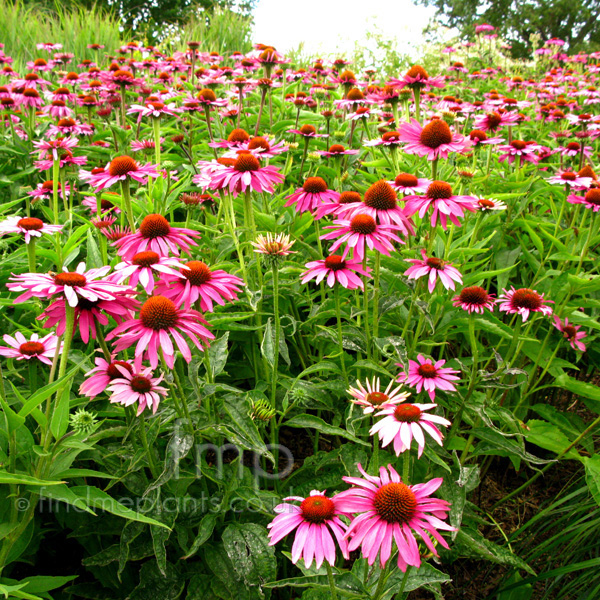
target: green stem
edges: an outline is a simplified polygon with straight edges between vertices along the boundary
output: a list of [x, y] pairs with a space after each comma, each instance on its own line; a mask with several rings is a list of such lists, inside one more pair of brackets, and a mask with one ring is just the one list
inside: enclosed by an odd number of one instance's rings
[[[363, 275], [363, 281], [364, 285], [363, 294], [364, 326], [364, 330], [366, 339], [366, 350], [367, 358], [371, 358], [371, 333], [369, 329], [369, 308], [368, 279], [367, 275]], [[367, 259], [366, 248], [363, 260], [363, 271], [367, 273]]]
[[147, 440], [146, 429], [146, 424], [145, 413], [142, 413], [141, 418], [139, 418], [138, 423], [139, 432], [141, 441], [148, 459], [150, 469], [154, 480], [158, 479], [160, 472], [158, 468], [153, 454]]
[[337, 326], [338, 338], [338, 343], [340, 352], [341, 360], [342, 371], [346, 388], [347, 390], [349, 386], [349, 381], [345, 361], [345, 354], [343, 346], [343, 340], [342, 327], [341, 312], [340, 299], [339, 286], [337, 283], [334, 287], [334, 291], [336, 307]]
[[379, 313], [378, 315], [379, 307], [380, 281], [381, 253], [377, 252], [375, 258], [374, 288], [374, 296], [372, 312], [373, 334], [373, 338], [378, 338]]
[[58, 192], [59, 182], [60, 158], [53, 159], [53, 168], [52, 173], [53, 178], [52, 182], [53, 186], [53, 203], [54, 223], [59, 224]]
[[410, 457], [410, 450], [408, 449], [403, 452], [403, 459], [402, 482], [408, 486], [410, 479], [410, 468], [411, 464]]
[[133, 233], [135, 230], [135, 224], [132, 207], [130, 195], [129, 179], [125, 179], [121, 181], [121, 188], [124, 207], [130, 229]]
[[36, 237], [31, 237], [30, 241], [26, 245], [27, 250], [29, 273], [36, 273]]
[[337, 600], [337, 592], [334, 581], [332, 570], [329, 562], [325, 559], [324, 563], [326, 567], [328, 580], [331, 592], [331, 600]]
[[153, 130], [155, 146], [155, 161], [157, 166], [160, 170], [161, 162], [161, 156], [160, 133], [160, 117], [152, 117]]

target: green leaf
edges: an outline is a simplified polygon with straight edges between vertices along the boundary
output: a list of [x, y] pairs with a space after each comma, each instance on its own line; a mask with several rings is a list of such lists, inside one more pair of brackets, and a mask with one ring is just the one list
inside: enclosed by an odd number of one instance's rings
[[[423, 562], [419, 568], [411, 568], [406, 581], [404, 592], [409, 592], [420, 588], [427, 585], [445, 583], [451, 581], [451, 578], [428, 563]], [[389, 600], [400, 590], [404, 577], [404, 573], [396, 568], [386, 583], [386, 590], [380, 600]]]
[[87, 232], [87, 255], [86, 264], [88, 268], [99, 268], [103, 266], [103, 262], [101, 256], [97, 243], [93, 235], [91, 227]]
[[340, 436], [367, 447], [370, 447], [370, 444], [356, 437], [343, 429], [329, 425], [323, 420], [321, 418], [307, 414], [300, 414], [285, 422], [285, 425], [296, 428], [312, 428], [326, 434]]
[[59, 439], [67, 432], [69, 421], [70, 393], [72, 380], [70, 378], [60, 394], [60, 397], [54, 408], [52, 415], [50, 426], [51, 431], [55, 439]]
[[182, 558], [186, 560], [193, 556], [204, 543], [209, 540], [213, 532], [217, 519], [217, 514], [212, 512], [204, 515], [198, 528], [198, 531], [190, 549], [186, 555]]
[[[571, 443], [568, 437], [559, 429], [555, 425], [542, 420], [531, 420], [527, 422], [528, 431], [525, 434], [527, 441], [547, 450], [549, 450], [557, 454], [561, 454]], [[565, 458], [572, 459], [580, 459], [579, 453], [574, 447], [565, 454]]]
[[586, 483], [590, 492], [598, 505], [600, 505], [600, 455], [595, 455], [590, 457], [584, 457], [583, 461], [585, 468]]
[[207, 350], [210, 362], [210, 367], [212, 374], [212, 381], [214, 382], [215, 378], [224, 371], [228, 356], [228, 347], [229, 331], [226, 331], [221, 337], [211, 342], [209, 349]]
[[42, 486], [54, 486], [62, 484], [64, 483], [61, 481], [53, 481], [43, 480], [24, 474], [16, 473], [0, 472], [0, 484], [8, 484], [17, 485], [21, 484], [25, 485]]
[[162, 527], [169, 529], [166, 525], [154, 519], [147, 517], [140, 513], [132, 510], [117, 501], [104, 491], [92, 486], [77, 486], [69, 489], [89, 506], [100, 509], [126, 519], [145, 523]]
[[61, 483], [60, 485], [47, 488], [45, 487], [41, 488], [40, 492], [40, 496], [47, 499], [64, 502], [89, 513], [97, 517], [97, 514], [87, 506], [86, 502], [79, 496], [72, 491], [73, 490], [66, 485]]
[[[268, 583], [264, 587], [271, 588], [277, 588], [290, 587], [294, 589], [299, 588], [309, 588], [321, 591], [330, 592], [331, 589], [326, 575], [316, 575], [284, 579]], [[339, 596], [347, 598], [363, 598], [368, 597], [365, 589], [361, 581], [352, 572], [347, 572], [340, 574], [334, 574], [334, 583]]]
[[271, 368], [272, 369], [274, 365], [274, 334], [272, 326], [272, 321], [270, 317], [266, 324], [262, 342], [261, 345], [261, 353], [267, 361]]
[[570, 377], [565, 372], [555, 379], [552, 385], [569, 391], [576, 394], [594, 401], [591, 406], [587, 405], [593, 410], [599, 414], [600, 414], [600, 404], [596, 404], [596, 402], [600, 402], [600, 387], [595, 386], [584, 382], [579, 381]]
[[77, 578], [77, 575], [71, 576], [32, 576], [24, 579], [19, 582], [21, 584], [27, 584], [26, 592], [37, 594], [48, 592], [63, 586]]

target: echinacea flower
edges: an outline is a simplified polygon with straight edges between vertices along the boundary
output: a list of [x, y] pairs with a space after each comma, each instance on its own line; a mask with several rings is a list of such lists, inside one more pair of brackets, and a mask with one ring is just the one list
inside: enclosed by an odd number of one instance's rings
[[429, 208], [433, 208], [431, 216], [431, 226], [435, 227], [439, 218], [442, 228], [446, 230], [448, 218], [455, 226], [460, 226], [460, 221], [457, 219], [464, 217], [464, 209], [474, 212], [476, 210], [475, 203], [476, 199], [472, 196], [455, 196], [451, 187], [448, 183], [441, 181], [433, 181], [429, 186], [424, 196], [405, 196], [406, 203], [404, 209], [405, 214], [410, 216], [418, 212], [420, 218], [424, 218], [426, 213]]
[[600, 188], [590, 188], [584, 196], [579, 196], [572, 194], [568, 196], [567, 201], [573, 204], [583, 204], [586, 208], [590, 209], [594, 212], [598, 212], [600, 209]]
[[254, 252], [268, 256], [286, 256], [295, 252], [290, 249], [296, 241], [290, 241], [290, 236], [282, 233], [277, 234], [267, 233], [266, 235], [258, 234], [256, 242], [251, 242], [255, 249]]
[[[417, 361], [409, 360], [408, 375], [401, 373], [397, 380], [400, 382], [405, 382], [409, 385], [416, 388], [417, 394], [423, 390], [427, 391], [432, 401], [435, 399], [435, 390], [438, 389], [445, 391], [457, 391], [452, 382], [460, 379], [454, 374], [460, 371], [447, 367], [442, 366], [447, 362], [443, 359], [433, 363], [431, 359], [427, 359], [421, 353], [417, 357]], [[399, 364], [396, 366], [403, 366]]]
[[[349, 559], [348, 544], [345, 538], [346, 526], [340, 517], [343, 513], [337, 507], [336, 497], [332, 498], [327, 497], [324, 492], [313, 490], [307, 498], [293, 496], [284, 498], [284, 502], [276, 506], [274, 510], [279, 513], [268, 526], [269, 532], [269, 545], [273, 546], [291, 532], [296, 530], [295, 538], [292, 547], [292, 561], [295, 565], [302, 557], [306, 568], [310, 568], [314, 558], [318, 570], [326, 560], [332, 567], [335, 563], [336, 557], [335, 545], [331, 532], [334, 536], [345, 559]], [[300, 506], [288, 503], [290, 501], [300, 502]]]
[[455, 289], [455, 281], [462, 284], [462, 277], [459, 271], [449, 263], [441, 259], [434, 257], [427, 257], [426, 252], [423, 248], [421, 251], [422, 259], [406, 259], [407, 262], [412, 263], [413, 266], [406, 270], [404, 274], [410, 279], [418, 279], [424, 276], [428, 276], [428, 289], [431, 294], [435, 287], [438, 277], [446, 289]]
[[176, 277], [167, 274], [163, 276], [156, 289], [156, 293], [170, 299], [178, 306], [183, 305], [187, 311], [199, 300], [200, 308], [203, 312], [213, 312], [215, 303], [221, 306], [225, 305], [226, 301], [231, 302], [237, 300], [237, 295], [244, 284], [243, 280], [220, 269], [211, 270], [204, 262], [194, 260], [186, 263], [180, 274]]
[[363, 260], [366, 253], [366, 248], [380, 252], [388, 256], [394, 248], [392, 242], [406, 243], [393, 232], [400, 227], [394, 224], [378, 224], [372, 216], [360, 213], [355, 215], [350, 219], [343, 219], [335, 220], [333, 225], [325, 227], [333, 230], [323, 235], [321, 239], [336, 239], [331, 248], [330, 252], [335, 252], [342, 244], [346, 244], [342, 258], [346, 258], [349, 252], [353, 250], [353, 258]]
[[[56, 352], [59, 337], [53, 333], [51, 333], [40, 339], [37, 333], [32, 334], [28, 340], [21, 332], [16, 332], [14, 337], [7, 334], [3, 336], [3, 341], [9, 345], [0, 347], [0, 355], [19, 360], [28, 360], [36, 359], [45, 364], [51, 366]], [[59, 353], [62, 353], [63, 342], [61, 342]]]
[[181, 310], [170, 300], [162, 296], [150, 296], [140, 309], [139, 317], [130, 319], [119, 325], [107, 336], [107, 340], [117, 338], [114, 344], [116, 351], [121, 351], [136, 343], [135, 354], [137, 369], [141, 364], [143, 357], [146, 353], [153, 369], [158, 366], [160, 350], [167, 365], [173, 369], [175, 357], [175, 351], [172, 338], [187, 363], [191, 361], [191, 351], [182, 334], [186, 334], [196, 347], [203, 352], [208, 345], [208, 341], [214, 339], [214, 335], [205, 327], [207, 323], [200, 313], [194, 310]]
[[490, 131], [495, 131], [501, 127], [518, 123], [519, 119], [518, 114], [507, 111], [500, 113], [496, 111], [482, 115], [475, 116], [473, 127], [477, 130], [481, 130], [485, 132]]
[[560, 171], [554, 176], [549, 178], [547, 182], [554, 184], [567, 186], [575, 191], [579, 191], [589, 189], [593, 181], [591, 177], [587, 177], [579, 176], [578, 173], [570, 171]]
[[528, 318], [531, 312], [538, 312], [547, 315], [552, 314], [552, 308], [545, 303], [554, 301], [544, 300], [544, 294], [540, 294], [532, 289], [525, 288], [515, 289], [512, 285], [510, 290], [503, 289], [503, 293], [498, 297], [499, 309], [502, 312], [506, 312], [509, 314], [520, 314], [524, 323]]
[[320, 204], [338, 201], [339, 193], [333, 190], [328, 189], [325, 180], [320, 177], [308, 177], [304, 182], [303, 186], [290, 195], [285, 197], [287, 201], [284, 206], [287, 207], [295, 204], [296, 212], [301, 213], [308, 211], [314, 211]]
[[424, 194], [431, 183], [431, 180], [424, 178], [419, 178], [412, 174], [406, 173], [399, 173], [393, 181], [389, 181], [387, 182], [396, 192], [408, 195], [413, 195]]
[[404, 76], [398, 79], [392, 78], [389, 82], [392, 86], [401, 88], [406, 86], [412, 89], [421, 89], [427, 87], [444, 88], [444, 78], [439, 76], [435, 77], [431, 77], [425, 69], [420, 65], [413, 65], [406, 73]]
[[495, 301], [494, 296], [490, 294], [483, 288], [479, 286], [464, 287], [458, 295], [453, 298], [453, 305], [459, 307], [460, 307], [470, 313], [475, 312], [479, 314], [483, 314], [486, 308], [493, 312]]
[[453, 132], [445, 121], [436, 118], [423, 127], [415, 118], [409, 123], [402, 124], [400, 128], [401, 140], [407, 143], [403, 150], [407, 153], [425, 157], [431, 161], [441, 158], [446, 159], [451, 152], [464, 153], [472, 146], [470, 139]]
[[500, 200], [495, 199], [491, 198], [475, 197], [475, 205], [478, 211], [483, 212], [495, 211], [506, 210], [506, 203]]
[[[78, 304], [74, 309], [74, 331], [79, 331], [82, 341], [87, 344], [90, 338], [97, 339], [97, 325], [105, 326], [109, 325], [109, 317], [115, 320], [117, 324], [122, 322], [126, 318], [131, 318], [135, 309], [139, 307], [139, 302], [128, 294], [134, 290], [121, 285], [123, 291], [114, 294], [114, 298], [107, 300], [103, 299], [95, 301], [90, 301], [84, 298], [79, 298]], [[66, 314], [66, 305], [65, 298], [60, 298], [54, 302], [36, 318], [40, 320], [45, 319], [44, 328], [50, 328], [56, 326], [56, 334], [61, 335], [65, 332]]]
[[390, 184], [383, 180], [380, 180], [371, 185], [365, 192], [362, 202], [347, 205], [344, 210], [344, 217], [351, 220], [354, 215], [362, 214], [369, 215], [375, 219], [378, 223], [387, 225], [392, 224], [396, 225], [398, 230], [406, 237], [415, 233], [412, 221], [398, 204], [396, 193]]
[[438, 445], [442, 445], [443, 435], [435, 423], [447, 427], [452, 423], [440, 416], [426, 412], [438, 406], [434, 404], [416, 404], [402, 403], [395, 406], [384, 405], [377, 415], [384, 417], [373, 425], [370, 431], [370, 435], [378, 434], [384, 448], [393, 441], [394, 451], [398, 457], [402, 452], [410, 450], [413, 438], [418, 443], [418, 458], [420, 458], [425, 448], [425, 441], [424, 432], [428, 433]]
[[380, 410], [386, 405], [395, 405], [404, 402], [410, 395], [409, 393], [400, 391], [402, 386], [393, 387], [394, 381], [390, 382], [384, 391], [381, 390], [379, 377], [373, 377], [372, 381], [366, 380], [366, 387], [357, 379], [357, 388], [350, 387], [347, 391], [354, 399], [350, 401], [359, 406], [363, 407], [363, 414], [371, 414], [376, 410]]
[[45, 223], [40, 219], [32, 217], [26, 217], [14, 216], [8, 218], [4, 221], [0, 222], [0, 236], [6, 234], [14, 233], [23, 235], [25, 243], [28, 244], [31, 240], [44, 234], [52, 234], [62, 230], [63, 225], [52, 225]]
[[421, 567], [421, 558], [415, 534], [419, 536], [425, 545], [437, 557], [436, 545], [432, 542], [431, 537], [446, 549], [449, 546], [437, 530], [455, 531], [455, 528], [444, 522], [450, 509], [449, 502], [429, 497], [443, 484], [443, 478], [436, 478], [422, 484], [408, 485], [402, 482], [401, 477], [391, 465], [380, 468], [379, 477], [367, 475], [360, 463], [356, 466], [364, 478], [344, 476], [342, 479], [354, 487], [335, 495], [336, 506], [344, 513], [358, 513], [349, 526], [346, 535], [349, 539], [348, 550], [353, 551], [360, 547], [369, 565], [373, 565], [378, 555], [380, 564], [383, 569], [392, 555], [392, 546], [394, 541], [398, 550], [397, 566], [405, 573], [408, 566]]
[[363, 282], [359, 275], [370, 277], [368, 273], [369, 269], [363, 270], [361, 260], [345, 259], [338, 255], [332, 254], [324, 259], [310, 262], [305, 265], [308, 270], [302, 273], [301, 283], [305, 283], [314, 278], [317, 285], [325, 279], [329, 287], [333, 287], [335, 283], [339, 283], [342, 287], [352, 290], [358, 288], [362, 290], [364, 287]]
[[155, 286], [155, 275], [161, 276], [168, 275], [175, 277], [183, 278], [183, 276], [177, 269], [184, 268], [181, 262], [177, 258], [165, 256], [161, 256], [157, 253], [152, 251], [142, 251], [134, 255], [130, 260], [126, 260], [116, 265], [113, 277], [118, 283], [122, 283], [126, 280], [133, 289], [140, 283], [147, 294], [151, 294]]
[[140, 252], [151, 251], [164, 256], [171, 253], [178, 257], [181, 252], [190, 252], [190, 247], [198, 244], [192, 238], [199, 237], [199, 232], [190, 229], [173, 227], [165, 217], [159, 214], [150, 214], [144, 218], [137, 232], [131, 233], [116, 241], [112, 244], [118, 249], [118, 254], [128, 260]]
[[542, 148], [533, 142], [528, 142], [521, 140], [512, 140], [509, 144], [498, 146], [498, 151], [503, 153], [498, 158], [499, 163], [507, 160], [511, 165], [518, 157], [521, 165], [525, 162], [531, 162], [535, 164], [539, 162], [539, 158], [536, 153]]
[[112, 300], [128, 288], [122, 286], [104, 278], [110, 270], [110, 265], [86, 271], [86, 264], [81, 261], [74, 272], [65, 271], [55, 274], [26, 273], [19, 275], [12, 275], [7, 286], [10, 291], [25, 292], [14, 300], [14, 304], [26, 301], [32, 297], [47, 298], [57, 295], [63, 296], [71, 307], [77, 306], [82, 299], [94, 302], [101, 300]]
[[126, 367], [117, 364], [115, 369], [121, 373], [121, 377], [112, 379], [106, 390], [111, 393], [110, 399], [110, 403], [121, 404], [124, 406], [130, 406], [138, 402], [136, 416], [141, 415], [146, 408], [151, 408], [152, 412], [155, 413], [162, 398], [167, 396], [167, 389], [159, 385], [165, 376], [162, 374], [157, 378], [152, 377], [153, 373], [151, 368], [147, 368], [136, 372], [132, 372]]
[[222, 165], [209, 174], [210, 180], [208, 187], [215, 190], [227, 188], [234, 197], [249, 189], [259, 192], [273, 193], [275, 185], [283, 181], [283, 176], [278, 172], [278, 168], [270, 165], [261, 167], [259, 159], [248, 151], [239, 151], [244, 153], [239, 154], [233, 165]]
[[587, 337], [587, 333], [579, 330], [582, 327], [569, 323], [568, 318], [564, 318], [564, 322], [555, 315], [554, 318], [554, 326], [562, 333], [564, 338], [568, 340], [571, 346], [575, 350], [579, 350], [582, 352], [586, 352], [586, 345], [580, 341], [582, 338]]
[[143, 184], [147, 183], [149, 177], [159, 178], [157, 166], [149, 164], [144, 166], [140, 165], [130, 156], [123, 155], [115, 158], [107, 164], [104, 170], [95, 174], [91, 174], [86, 179], [87, 183], [97, 192], [109, 187], [119, 182], [131, 179]]
[[110, 362], [101, 357], [95, 357], [95, 367], [85, 374], [86, 379], [81, 384], [79, 390], [79, 394], [91, 398], [95, 397], [106, 390], [109, 384], [115, 379], [122, 378], [124, 374], [116, 368], [119, 366], [133, 374], [133, 363], [129, 360], [116, 360], [113, 353]]

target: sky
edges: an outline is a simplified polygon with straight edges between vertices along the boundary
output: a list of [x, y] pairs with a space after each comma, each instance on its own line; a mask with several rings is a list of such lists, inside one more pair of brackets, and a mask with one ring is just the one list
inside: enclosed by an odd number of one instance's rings
[[378, 29], [385, 37], [398, 40], [398, 50], [402, 53], [418, 55], [418, 46], [423, 42], [422, 31], [433, 15], [434, 9], [416, 5], [410, 0], [259, 0], [254, 12], [254, 30], [253, 41], [271, 45], [283, 53], [297, 48], [300, 42], [305, 42], [305, 53], [311, 55], [351, 52], [355, 41], [364, 40], [366, 31]]

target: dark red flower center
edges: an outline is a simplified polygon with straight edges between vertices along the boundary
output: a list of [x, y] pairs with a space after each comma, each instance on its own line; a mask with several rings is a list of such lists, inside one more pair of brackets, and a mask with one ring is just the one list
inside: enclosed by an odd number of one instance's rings
[[324, 261], [325, 266], [329, 269], [333, 271], [337, 271], [342, 270], [346, 267], [346, 261], [342, 259], [342, 257], [338, 255], [331, 255], [326, 257]]
[[213, 90], [209, 89], [202, 89], [199, 93], [197, 97], [202, 99], [208, 102], [214, 102], [217, 100], [216, 95]]
[[144, 267], [149, 267], [160, 262], [160, 257], [158, 253], [151, 251], [144, 251], [136, 254], [132, 259], [132, 263], [139, 266]]
[[131, 365], [125, 361], [118, 361], [118, 360], [111, 363], [107, 368], [106, 372], [111, 380], [119, 378], [123, 378], [123, 374], [117, 369], [117, 365], [125, 369], [130, 373], [134, 373]]
[[600, 189], [598, 188], [591, 188], [593, 189], [588, 190], [585, 195], [585, 201], [591, 204], [596, 205], [600, 205]]
[[480, 306], [484, 306], [489, 299], [487, 291], [483, 288], [479, 286], [469, 286], [471, 287], [466, 287], [460, 292], [459, 297], [460, 301], [466, 304]]
[[188, 270], [183, 270], [181, 271], [185, 278], [194, 286], [200, 286], [209, 282], [212, 278], [212, 274], [210, 269], [204, 262], [198, 261], [191, 261], [186, 263]]
[[39, 98], [39, 93], [34, 89], [30, 88], [26, 88], [23, 92], [23, 96], [26, 97], [35, 98]]
[[577, 142], [569, 142], [566, 147], [568, 150], [575, 151], [579, 151], [580, 149], [580, 144]]
[[422, 130], [420, 136], [420, 142], [429, 148], [435, 149], [444, 144], [450, 144], [452, 141], [452, 133], [448, 125], [444, 120], [436, 119], [427, 124]]
[[369, 187], [364, 196], [364, 203], [369, 207], [378, 210], [392, 210], [397, 207], [397, 201], [396, 194], [392, 187], [384, 180], [380, 180]]
[[329, 152], [333, 154], [337, 154], [345, 152], [345, 149], [343, 145], [339, 144], [334, 144], [329, 148]]
[[589, 177], [595, 180], [596, 179], [596, 175], [593, 170], [589, 165], [585, 165], [582, 169], [578, 171], [578, 175], [581, 177]]
[[152, 383], [150, 379], [141, 375], [135, 375], [131, 380], [130, 385], [133, 391], [140, 393], [149, 393], [152, 389]]
[[133, 75], [131, 72], [120, 69], [119, 69], [113, 72], [113, 78], [116, 80], [124, 81], [133, 79]]
[[427, 266], [428, 266], [433, 269], [439, 270], [444, 268], [444, 262], [440, 259], [436, 257], [430, 257], [425, 260]]
[[151, 101], [152, 102], [147, 102], [147, 106], [150, 107], [155, 110], [163, 110], [165, 107], [164, 103]]
[[[65, 107], [66, 105], [66, 103], [62, 100], [53, 100], [51, 103], [52, 106], [57, 107]], [[59, 120], [59, 124], [60, 126], [60, 122]]]
[[525, 141], [521, 140], [514, 140], [511, 142], [511, 146], [517, 150], [522, 150], [526, 148], [527, 147], [527, 143]]
[[43, 221], [39, 219], [30, 217], [26, 217], [21, 219], [16, 224], [23, 229], [30, 231], [34, 230], [37, 231], [42, 229], [44, 225]]
[[412, 174], [406, 173], [399, 173], [395, 178], [395, 184], [399, 187], [414, 187], [418, 185], [418, 178]]
[[562, 330], [564, 334], [564, 337], [570, 340], [575, 339], [576, 339], [576, 337], [577, 329], [572, 325], [565, 325]]
[[478, 201], [478, 205], [483, 208], [493, 209], [495, 207], [495, 203], [493, 201], [486, 199], [479, 199]]
[[350, 230], [354, 233], [365, 235], [369, 235], [375, 232], [377, 228], [376, 222], [371, 216], [363, 214], [358, 214], [351, 219], [350, 226]]
[[350, 100], [355, 101], [359, 101], [364, 99], [364, 95], [361, 90], [357, 88], [353, 88], [348, 92], [347, 97], [347, 99]]
[[129, 156], [125, 155], [123, 156], [115, 157], [111, 162], [109, 166], [108, 171], [111, 176], [121, 176], [126, 175], [130, 172], [137, 170], [138, 168], [137, 162]]
[[324, 193], [327, 189], [327, 185], [323, 178], [319, 177], [308, 177], [303, 185], [303, 190], [308, 193], [315, 193], [313, 194]]
[[366, 395], [366, 401], [372, 405], [380, 406], [389, 400], [389, 396], [384, 393], [380, 392], [371, 392]]
[[426, 193], [427, 197], [434, 200], [444, 199], [448, 199], [452, 197], [452, 187], [448, 183], [441, 181], [433, 181], [429, 186]]
[[75, 126], [75, 122], [73, 119], [67, 118], [63, 118], [58, 121], [57, 125], [60, 127], [71, 127]]
[[304, 135], [314, 135], [316, 132], [316, 128], [312, 125], [308, 124], [304, 124], [300, 129], [300, 132]]
[[33, 61], [35, 66], [45, 66], [47, 65], [47, 61], [45, 59], [39, 58]]
[[29, 73], [25, 75], [24, 79], [27, 81], [36, 81], [40, 79], [38, 75], [34, 73]]
[[87, 281], [85, 276], [78, 273], [73, 273], [66, 272], [60, 273], [54, 276], [54, 283], [60, 286], [79, 287], [83, 287], [86, 285]]
[[428, 79], [429, 77], [428, 73], [422, 66], [418, 65], [414, 65], [407, 71], [406, 75], [407, 77], [416, 78], [418, 77], [422, 79]]
[[350, 83], [354, 83], [356, 82], [356, 78], [354, 73], [350, 70], [346, 70], [341, 73], [340, 77], [340, 81]]
[[235, 129], [231, 132], [227, 138], [228, 142], [243, 142], [249, 140], [250, 138], [249, 134], [245, 130], [240, 128], [241, 129]]
[[45, 349], [43, 344], [39, 342], [31, 341], [30, 342], [26, 342], [20, 345], [19, 350], [22, 354], [29, 356], [35, 356], [44, 352]]
[[258, 159], [254, 155], [250, 154], [240, 154], [236, 160], [234, 165], [234, 169], [240, 172], [258, 171], [260, 168], [260, 164]]
[[178, 311], [174, 303], [170, 300], [162, 296], [152, 296], [145, 302], [140, 311], [140, 316], [142, 324], [146, 327], [157, 331], [172, 328], [178, 323]]
[[498, 128], [501, 122], [501, 115], [496, 112], [492, 112], [487, 114], [487, 121], [488, 127], [492, 130], [494, 130]]
[[251, 150], [261, 148], [266, 151], [270, 151], [270, 145], [268, 141], [263, 137], [258, 136], [251, 139], [248, 145], [248, 149]]
[[419, 366], [417, 370], [418, 375], [427, 379], [434, 378], [438, 376], [438, 371], [434, 364], [428, 363], [424, 363]]
[[333, 518], [335, 514], [335, 506], [332, 500], [322, 495], [316, 495], [307, 497], [300, 506], [304, 520], [316, 524], [321, 524]]
[[395, 142], [400, 140], [400, 133], [397, 131], [388, 131], [390, 132], [385, 132], [382, 136], [382, 140], [385, 142]]
[[376, 512], [381, 519], [389, 523], [397, 523], [401, 524], [409, 522], [413, 517], [416, 511], [417, 505], [417, 500], [413, 491], [406, 485], [402, 483], [391, 482], [381, 486], [374, 496], [373, 503]]
[[394, 418], [399, 422], [407, 422], [407, 423], [419, 421], [422, 413], [421, 409], [415, 405], [411, 404], [399, 404], [394, 411]]
[[514, 307], [532, 310], [539, 309], [542, 305], [542, 298], [538, 293], [530, 289], [522, 288], [514, 292], [511, 303]]
[[472, 130], [469, 135], [470, 139], [474, 141], [475, 140], [479, 141], [479, 142], [488, 140], [487, 139], [487, 135], [484, 131], [480, 130]]
[[577, 178], [577, 174], [573, 172], [568, 171], [561, 174], [561, 179], [568, 181], [573, 181]]
[[171, 227], [168, 221], [164, 216], [157, 214], [150, 214], [144, 218], [140, 226], [140, 233], [144, 239], [153, 239], [161, 237], [165, 237], [169, 235]]
[[361, 196], [358, 192], [349, 190], [341, 192], [339, 199], [339, 204], [347, 204], [361, 202], [362, 200]]

